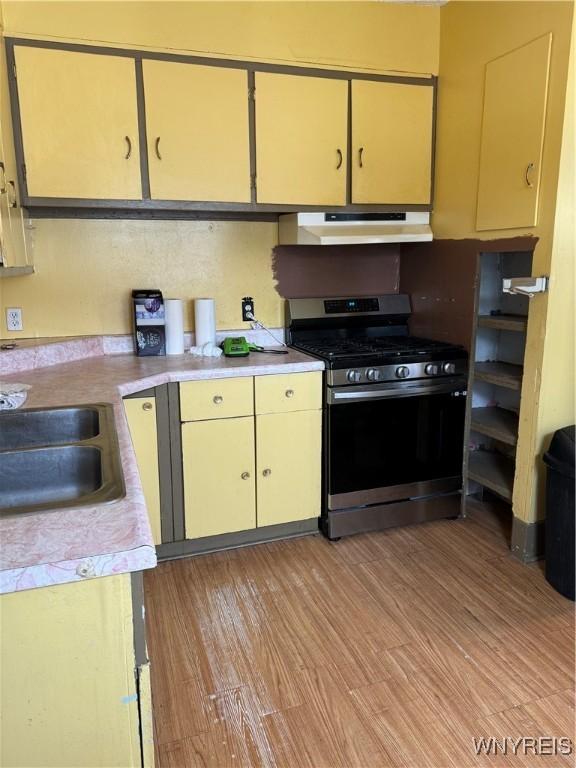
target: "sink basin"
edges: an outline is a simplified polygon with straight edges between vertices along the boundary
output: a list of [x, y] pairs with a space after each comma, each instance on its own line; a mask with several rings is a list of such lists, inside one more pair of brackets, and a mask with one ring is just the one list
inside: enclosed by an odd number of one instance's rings
[[73, 408], [35, 409], [3, 413], [0, 417], [0, 450], [11, 450], [39, 446], [48, 446], [79, 442], [95, 437], [99, 434], [99, 412], [98, 408], [82, 407]]
[[125, 492], [112, 409], [111, 405], [97, 404], [69, 408], [33, 409], [0, 414], [0, 515], [18, 515], [23, 513], [54, 510], [64, 507], [98, 504], [121, 498]]
[[102, 465], [100, 448], [91, 446], [66, 446], [22, 451], [10, 451], [0, 453], [0, 509], [7, 509], [51, 505], [81, 498], [98, 490], [102, 484]]

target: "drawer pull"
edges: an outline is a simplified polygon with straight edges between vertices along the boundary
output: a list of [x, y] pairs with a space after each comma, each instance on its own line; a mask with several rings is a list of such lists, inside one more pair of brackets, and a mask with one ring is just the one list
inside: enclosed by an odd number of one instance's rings
[[213, 397], [213, 400], [214, 404], [218, 405], [222, 403], [223, 401], [223, 397], [219, 395], [217, 395]]
[[287, 391], [286, 389], [285, 396], [288, 398], [292, 398], [294, 395], [294, 390], [290, 389], [288, 389]]
[[144, 404], [143, 402], [142, 409], [145, 411], [151, 411], [153, 408], [153, 404], [150, 402], [145, 402]]
[[268, 468], [263, 470], [262, 474], [264, 477], [268, 477], [272, 474], [272, 470]]
[[241, 475], [241, 479], [244, 480], [246, 480], [250, 478], [250, 473], [248, 472], [243, 472]]

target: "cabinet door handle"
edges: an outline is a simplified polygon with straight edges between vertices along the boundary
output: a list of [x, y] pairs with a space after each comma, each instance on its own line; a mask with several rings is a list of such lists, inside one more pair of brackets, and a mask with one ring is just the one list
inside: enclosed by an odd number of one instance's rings
[[241, 475], [241, 479], [244, 480], [246, 480], [250, 478], [250, 473], [248, 472], [243, 472]]
[[145, 402], [144, 404], [143, 402], [142, 409], [145, 411], [151, 411], [153, 408], [153, 404], [150, 402]]
[[159, 149], [160, 141], [160, 137], [158, 136], [155, 141], [155, 152], [158, 159], [158, 160], [162, 160], [162, 157]]
[[215, 395], [213, 398], [213, 400], [214, 404], [218, 405], [222, 403], [223, 401], [223, 397], [219, 395]]
[[286, 398], [292, 398], [294, 395], [294, 390], [290, 389], [287, 389], [285, 393]]
[[4, 194], [7, 190], [6, 185], [6, 181], [5, 166], [3, 162], [0, 162], [1, 179], [0, 184], [0, 194]]
[[13, 208], [17, 208], [17, 204], [16, 187], [14, 181], [10, 180], [7, 185], [7, 189], [8, 197], [9, 207]]
[[341, 168], [343, 161], [343, 156], [342, 151], [338, 148], [337, 147], [336, 152], [338, 156], [338, 161], [336, 166], [336, 170], [338, 170]]
[[271, 469], [267, 468], [263, 470], [262, 474], [264, 477], [268, 477], [271, 475], [272, 471]]
[[534, 168], [534, 163], [530, 162], [527, 166], [526, 168], [525, 175], [525, 179], [527, 186], [533, 188], [534, 184], [530, 181], [530, 173]]
[[132, 143], [129, 137], [130, 136], [124, 136], [127, 147], [127, 151], [125, 157], [126, 161], [130, 158], [132, 150]]
[[363, 154], [364, 148], [362, 147], [360, 147], [358, 151], [358, 163], [360, 168], [364, 167], [363, 166]]

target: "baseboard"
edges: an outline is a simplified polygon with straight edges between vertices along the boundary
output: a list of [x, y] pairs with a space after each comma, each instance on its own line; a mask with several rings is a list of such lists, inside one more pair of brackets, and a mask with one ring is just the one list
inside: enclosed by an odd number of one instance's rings
[[238, 532], [162, 544], [156, 548], [157, 556], [159, 561], [175, 559], [201, 554], [206, 554], [223, 550], [263, 543], [280, 539], [298, 537], [318, 533], [318, 517], [310, 519], [269, 526]]
[[511, 551], [514, 557], [524, 563], [528, 563], [543, 559], [544, 555], [544, 541], [545, 521], [541, 520], [533, 523], [527, 523], [514, 516], [513, 520], [511, 540]]

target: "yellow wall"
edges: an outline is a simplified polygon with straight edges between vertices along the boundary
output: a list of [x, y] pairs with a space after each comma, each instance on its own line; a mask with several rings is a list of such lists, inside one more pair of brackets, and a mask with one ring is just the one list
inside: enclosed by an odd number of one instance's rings
[[[22, 306], [25, 337], [131, 332], [128, 296], [132, 287], [159, 287], [167, 297], [216, 296], [219, 328], [242, 328], [239, 310], [241, 296], [249, 294], [255, 297], [258, 318], [274, 327], [282, 323], [282, 303], [274, 288], [271, 269], [271, 251], [277, 240], [277, 225], [266, 223], [36, 221], [34, 236], [35, 275], [0, 282], [0, 306]], [[296, 3], [222, 2], [19, 2], [3, 2], [6, 34], [183, 51], [191, 53], [344, 68], [436, 74], [438, 69], [440, 11], [438, 7], [365, 2]], [[7, 333], [3, 311], [0, 336], [23, 336]]]
[[[441, 30], [435, 202], [433, 229], [437, 238], [471, 238], [491, 239], [530, 233], [540, 239], [534, 255], [533, 274], [550, 274], [552, 261], [552, 242], [563, 124], [573, 2], [463, 2], [452, 0], [441, 10]], [[475, 227], [485, 67], [487, 62], [546, 33], [553, 32], [553, 42], [543, 155], [538, 227], [515, 230], [476, 232]], [[544, 426], [540, 382], [543, 375], [543, 357], [548, 305], [555, 301], [555, 293], [532, 299], [526, 349], [519, 436], [513, 504], [514, 514], [529, 523], [543, 512], [536, 505], [536, 484], [535, 457], [542, 440]], [[565, 396], [558, 404], [559, 411], [569, 413], [568, 400]]]
[[[575, 190], [576, 180], [576, 65], [575, 36], [573, 27], [569, 79], [567, 95], [552, 251], [548, 307], [540, 399], [541, 404], [537, 448], [538, 456], [547, 449], [551, 434], [557, 429], [576, 422], [575, 394], [574, 376], [576, 368], [575, 351], [575, 310], [576, 206]], [[542, 482], [540, 492], [544, 491]]]
[[189, 2], [162, 0], [115, 2], [64, 2], [16, 0], [3, 0], [6, 34], [88, 41], [97, 43], [171, 50], [202, 55], [373, 70], [436, 74], [438, 69], [439, 7], [368, 2]]
[[[131, 332], [130, 293], [132, 288], [161, 288], [165, 297], [189, 299], [209, 296], [216, 298], [218, 327], [222, 329], [244, 327], [241, 317], [241, 298], [247, 295], [254, 296], [258, 319], [275, 327], [282, 325], [281, 300], [274, 290], [271, 265], [271, 251], [277, 241], [276, 223], [240, 222], [58, 220], [35, 220], [34, 227], [36, 273], [31, 276], [2, 280], [5, 306], [22, 306], [25, 336], [60, 336], [84, 334], [118, 334]], [[188, 301], [186, 328], [192, 328], [192, 302]]]

